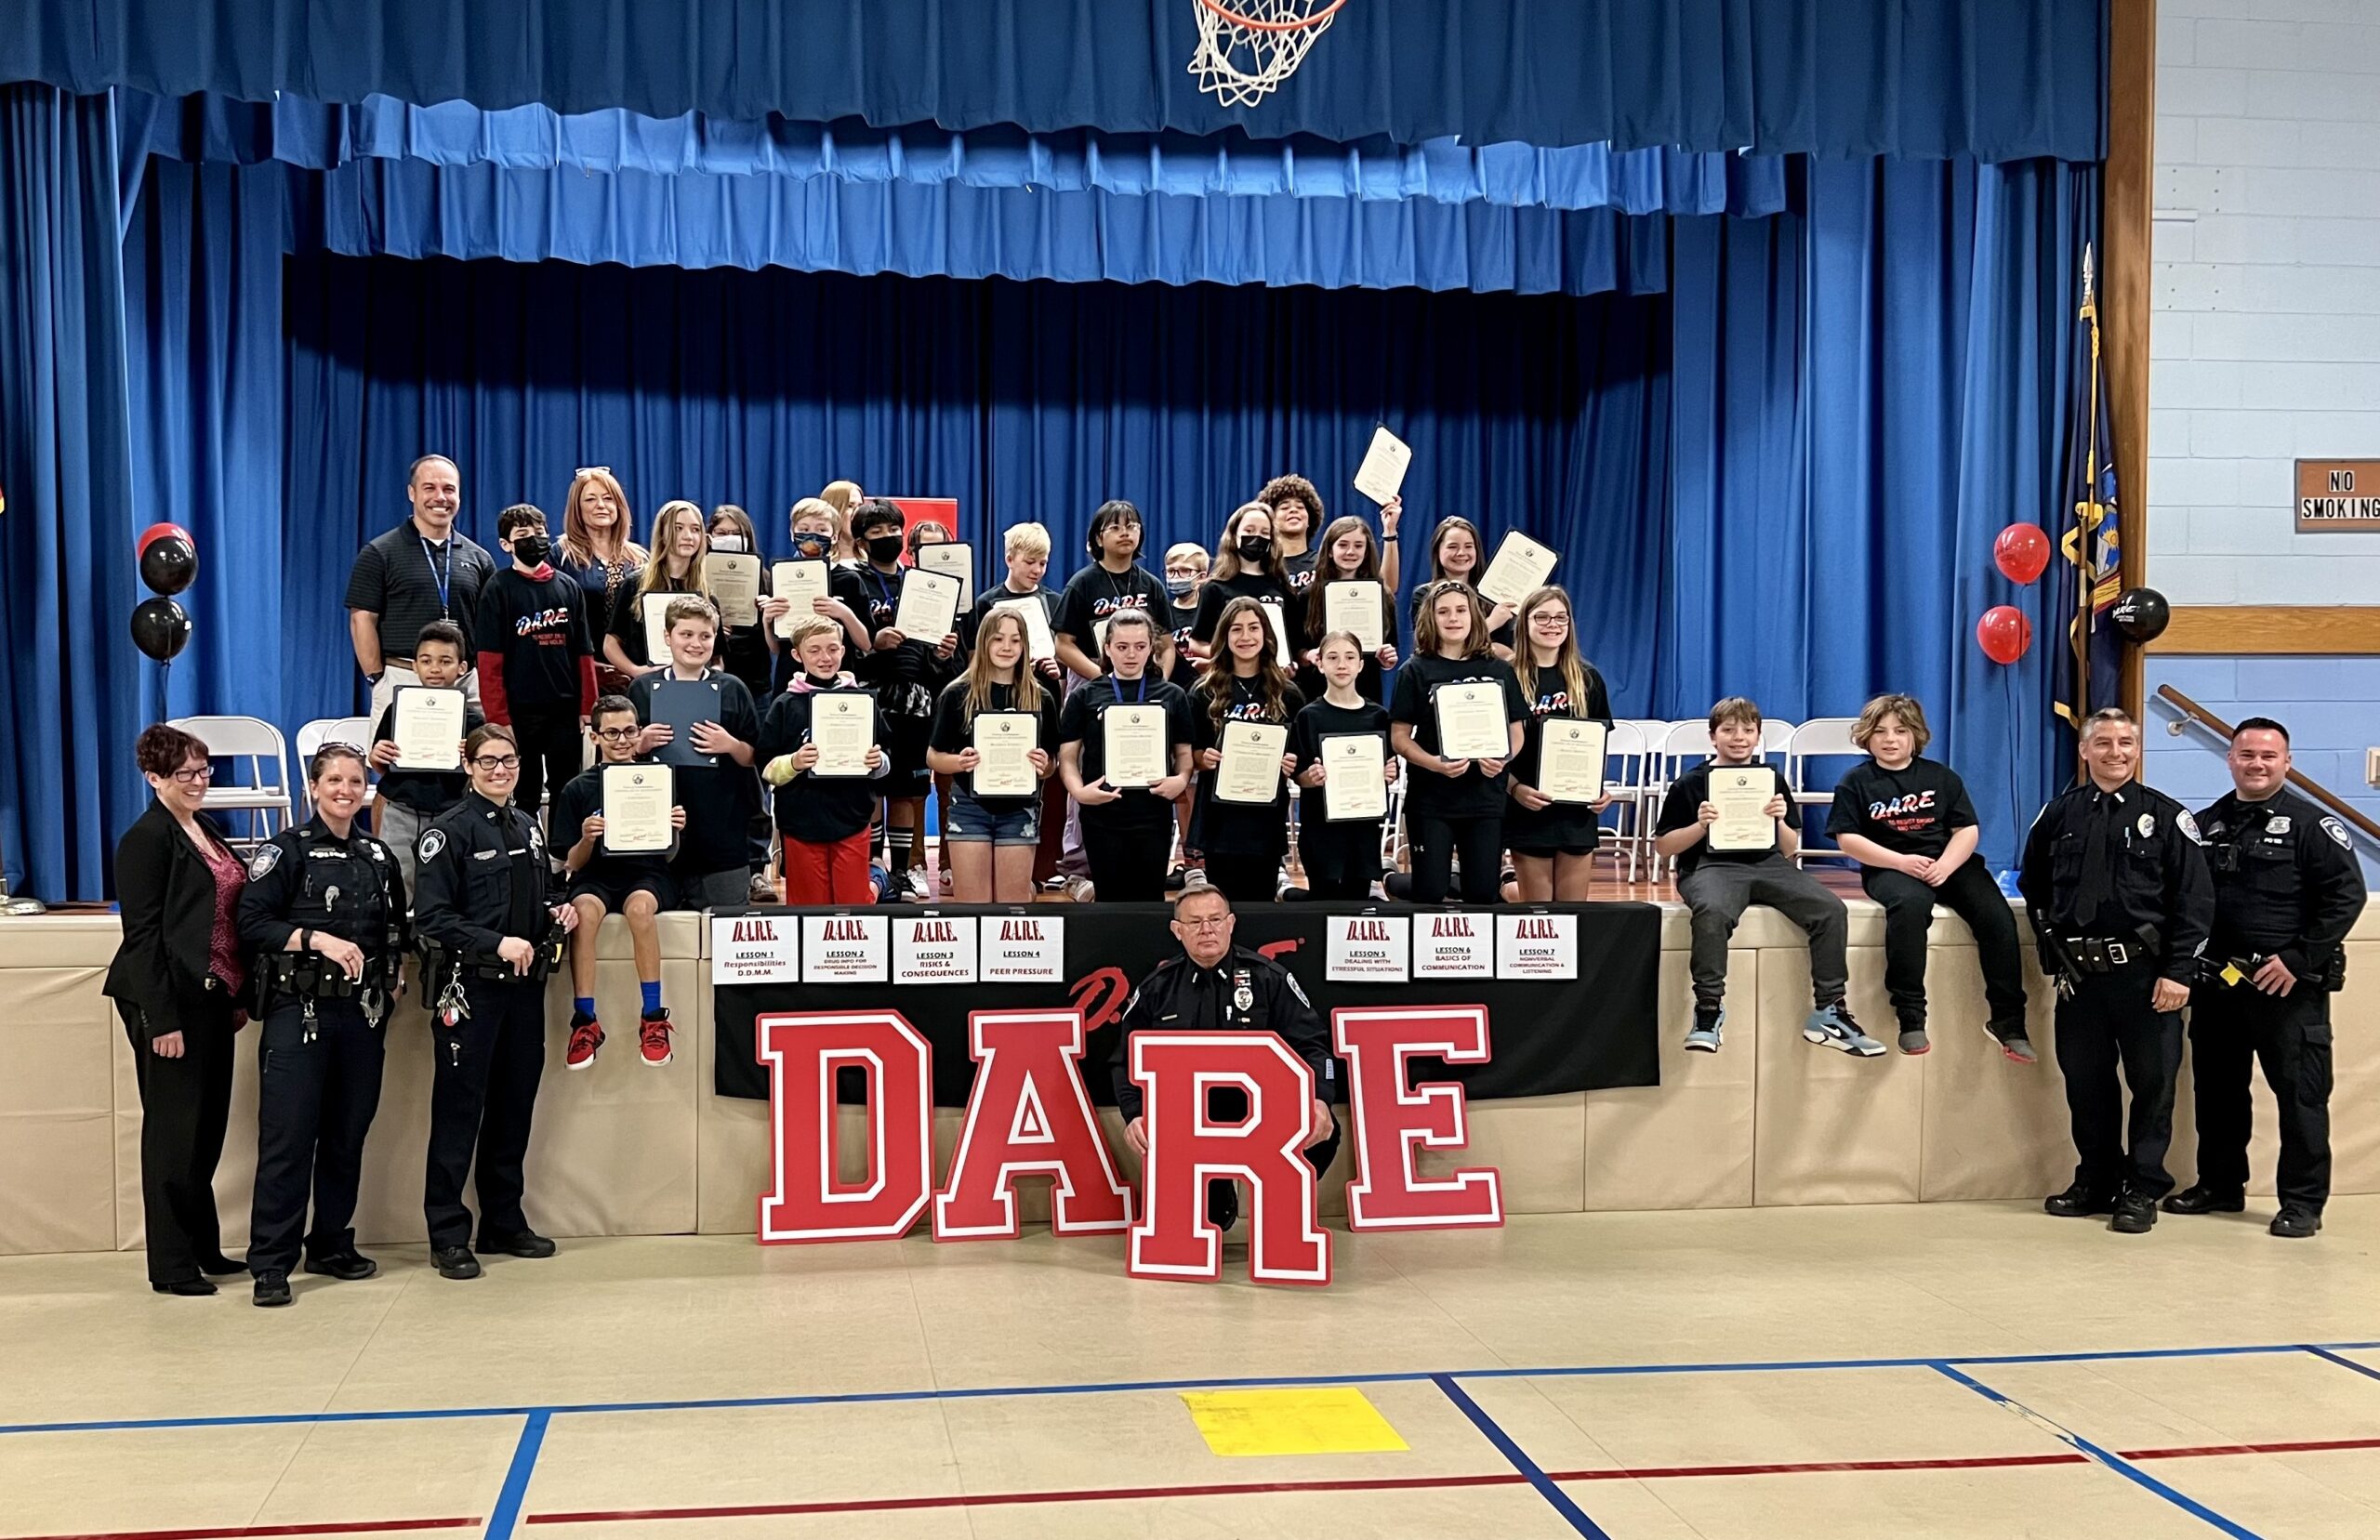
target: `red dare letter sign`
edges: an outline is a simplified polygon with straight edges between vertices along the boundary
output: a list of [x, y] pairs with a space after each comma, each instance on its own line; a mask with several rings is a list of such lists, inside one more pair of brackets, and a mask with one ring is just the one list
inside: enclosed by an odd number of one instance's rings
[[1423, 1180], [1416, 1171], [1418, 1148], [1458, 1149], [1467, 1144], [1464, 1095], [1459, 1085], [1409, 1086], [1408, 1062], [1415, 1056], [1439, 1057], [1448, 1062], [1485, 1062], [1489, 1057], [1487, 1011], [1481, 1007], [1341, 1007], [1333, 1012], [1334, 1045], [1348, 1062], [1356, 1175], [1345, 1190], [1350, 1231], [1405, 1230], [1501, 1226], [1503, 1220], [1499, 1176], [1493, 1168], [1463, 1169], [1447, 1178]]
[[[1311, 1070], [1275, 1034], [1141, 1032], [1131, 1038], [1130, 1073], [1144, 1094], [1144, 1129], [1147, 1141], [1144, 1212], [1130, 1234], [1127, 1272], [1137, 1278], [1219, 1281], [1221, 1231], [1205, 1218], [1205, 1187], [1211, 1178], [1244, 1178], [1250, 1185], [1253, 1231], [1250, 1272], [1256, 1282], [1326, 1284], [1329, 1282], [1329, 1238], [1318, 1224], [1317, 1177], [1301, 1152], [1307, 1139], [1315, 1093]], [[1238, 1124], [1218, 1124], [1208, 1115], [1208, 1091], [1234, 1086], [1246, 1092], [1250, 1114]]]
[[[771, 1068], [774, 1166], [772, 1190], [759, 1203], [758, 1236], [762, 1243], [898, 1239], [914, 1225], [928, 1202], [932, 1169], [931, 1047], [902, 1016], [892, 1011], [764, 1014], [756, 1020], [757, 1058]], [[859, 1068], [867, 1077], [868, 1175], [856, 1184], [836, 1178], [837, 1071]]]
[[1015, 1238], [1019, 1233], [1013, 1184], [1019, 1176], [1044, 1175], [1052, 1178], [1052, 1230], [1059, 1236], [1121, 1231], [1130, 1223], [1130, 1198], [1102, 1137], [1078, 1066], [1084, 1050], [1085, 1028], [1079, 1010], [971, 1012], [969, 1042], [978, 1068], [948, 1178], [933, 1203], [933, 1228], [936, 1241]]

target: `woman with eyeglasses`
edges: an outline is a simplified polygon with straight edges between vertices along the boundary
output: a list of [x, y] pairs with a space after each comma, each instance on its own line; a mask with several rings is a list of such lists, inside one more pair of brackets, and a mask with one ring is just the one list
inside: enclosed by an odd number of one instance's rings
[[[383, 1072], [385, 1023], [401, 985], [405, 896], [401, 871], [390, 848], [356, 824], [369, 778], [363, 748], [330, 743], [314, 754], [306, 772], [313, 815], [303, 826], [275, 835], [252, 859], [238, 912], [241, 939], [253, 949], [261, 1021], [258, 1160], [247, 1262], [258, 1307], [286, 1306], [293, 1298], [289, 1279], [302, 1254], [308, 1272], [344, 1282], [373, 1277], [377, 1264], [357, 1253], [352, 1227], [364, 1140], [378, 1105]], [[311, 1192], [314, 1223], [306, 1228]]]
[[115, 853], [114, 878], [121, 907], [122, 941], [102, 989], [115, 1002], [132, 1047], [143, 1111], [140, 1160], [149, 1279], [158, 1294], [197, 1296], [218, 1292], [208, 1276], [238, 1273], [245, 1265], [223, 1256], [212, 1183], [225, 1135], [231, 1100], [233, 1037], [246, 1020], [247, 972], [238, 936], [237, 910], [246, 873], [202, 809], [212, 774], [207, 746], [188, 731], [162, 723], [144, 730], [135, 744], [138, 763], [156, 800], [125, 834]]
[[551, 1257], [555, 1244], [533, 1231], [523, 1212], [523, 1165], [545, 1051], [544, 981], [559, 961], [556, 931], [564, 936], [577, 926], [578, 914], [553, 892], [546, 846], [536, 820], [512, 803], [522, 760], [509, 730], [487, 724], [465, 740], [465, 761], [472, 789], [422, 834], [414, 923], [424, 950], [423, 994], [431, 1017], [434, 1077], [424, 1198], [431, 1260], [443, 1278], [467, 1281], [482, 1273], [472, 1244], [472, 1214], [461, 1197], [465, 1176], [473, 1170], [481, 1208], [477, 1249], [526, 1258]]

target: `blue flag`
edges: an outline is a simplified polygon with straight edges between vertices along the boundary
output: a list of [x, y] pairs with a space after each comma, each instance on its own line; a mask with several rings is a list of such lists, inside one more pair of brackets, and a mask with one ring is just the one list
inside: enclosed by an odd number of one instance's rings
[[2069, 402], [2067, 471], [2062, 483], [2064, 501], [2055, 526], [2062, 528], [2060, 612], [2068, 616], [2068, 665], [2061, 670], [2056, 699], [2058, 717], [2076, 728], [2090, 712], [2122, 704], [2122, 643], [2109, 616], [2121, 589], [2117, 477], [2096, 306], [2092, 248], [2083, 248], [2072, 395]]

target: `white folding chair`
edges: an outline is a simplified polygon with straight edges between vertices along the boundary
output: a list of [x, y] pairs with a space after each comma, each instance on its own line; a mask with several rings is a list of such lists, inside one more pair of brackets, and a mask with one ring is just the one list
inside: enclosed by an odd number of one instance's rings
[[[1832, 803], [1832, 786], [1812, 784], [1811, 760], [1863, 757], [1864, 753], [1852, 740], [1851, 732], [1857, 719], [1849, 717], [1813, 718], [1793, 729], [1785, 746], [1786, 775], [1792, 799], [1797, 809]], [[1810, 857], [1846, 860], [1852, 859], [1837, 849], [1809, 850], [1805, 848], [1796, 858], [1797, 863]]]
[[1787, 753], [1792, 735], [1797, 731], [1794, 723], [1764, 719], [1762, 726], [1762, 736], [1758, 757], [1764, 762], [1780, 758]]
[[[1710, 757], [1713, 751], [1707, 720], [1698, 719], [1659, 724], [1660, 735], [1652, 742], [1652, 755], [1656, 762], [1656, 778], [1647, 785], [1642, 806], [1646, 809], [1644, 827], [1653, 829], [1672, 783], [1691, 766]], [[1648, 872], [1652, 880], [1660, 878], [1663, 863], [1658, 851], [1649, 852]]]
[[[353, 745], [369, 753], [373, 720], [365, 716], [337, 718], [318, 718], [303, 724], [296, 734], [295, 744], [300, 772], [311, 765], [314, 756], [324, 744], [340, 743]], [[367, 783], [364, 804], [368, 807], [377, 799], [377, 786]], [[310, 786], [306, 797], [310, 816], [312, 810]]]
[[258, 717], [242, 716], [208, 716], [177, 719], [168, 724], [191, 733], [206, 744], [211, 759], [246, 760], [245, 784], [210, 785], [202, 807], [209, 812], [245, 814], [249, 830], [243, 836], [226, 837], [229, 844], [252, 849], [272, 837], [271, 815], [278, 813], [282, 829], [294, 823], [286, 742], [278, 729]]
[[1649, 836], [1642, 796], [1648, 770], [1649, 751], [1642, 724], [1634, 720], [1616, 720], [1612, 726], [1606, 745], [1606, 789], [1616, 822], [1610, 826], [1615, 862], [1624, 852], [1630, 883], [1636, 882], [1640, 859], [1649, 855]]

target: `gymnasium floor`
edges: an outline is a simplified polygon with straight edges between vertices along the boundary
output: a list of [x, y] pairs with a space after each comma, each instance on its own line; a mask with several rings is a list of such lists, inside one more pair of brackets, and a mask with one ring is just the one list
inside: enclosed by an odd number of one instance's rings
[[151, 1296], [136, 1255], [0, 1260], [0, 1536], [449, 1533], [575, 1540], [1115, 1535], [1793, 1540], [2016, 1535], [2133, 1540], [2208, 1534], [2370, 1540], [2380, 1519], [2380, 1197], [2337, 1201], [2317, 1242], [2272, 1241], [2259, 1216], [2166, 1220], [2142, 1239], [2006, 1204], [1517, 1218], [1500, 1233], [1333, 1237], [1337, 1283], [1326, 1291], [1129, 1282], [1116, 1240], [764, 1249], [731, 1237], [577, 1242], [549, 1262], [496, 1261], [476, 1283], [438, 1280], [416, 1246], [379, 1247], [383, 1276], [357, 1285], [301, 1278], [294, 1310], [257, 1311], [238, 1285], [205, 1301]]

